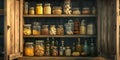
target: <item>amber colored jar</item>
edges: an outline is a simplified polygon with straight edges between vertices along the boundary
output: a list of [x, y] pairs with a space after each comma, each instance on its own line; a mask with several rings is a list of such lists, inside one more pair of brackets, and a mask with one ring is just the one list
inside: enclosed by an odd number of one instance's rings
[[36, 14], [43, 14], [43, 10], [42, 3], [38, 4], [36, 6]]
[[86, 7], [82, 9], [82, 13], [83, 15], [87, 15], [90, 14], [90, 9], [87, 7]]
[[33, 42], [27, 42], [25, 43], [24, 52], [25, 56], [34, 56], [34, 49]]
[[56, 34], [59, 35], [64, 35], [64, 29], [63, 25], [58, 25]]
[[26, 24], [25, 23], [24, 28], [23, 34], [26, 35], [31, 35], [31, 24]]
[[29, 12], [30, 15], [34, 15], [35, 13], [34, 7], [30, 7]]
[[74, 8], [72, 12], [72, 14], [77, 15], [81, 14], [80, 10], [78, 9], [80, 8]]
[[49, 33], [48, 25], [42, 25], [42, 33], [41, 31], [42, 35], [48, 35]]
[[50, 3], [46, 3], [44, 6], [44, 14], [51, 14], [51, 8]]
[[53, 7], [53, 12], [52, 10], [53, 14], [59, 15], [63, 13], [62, 12], [61, 7]]

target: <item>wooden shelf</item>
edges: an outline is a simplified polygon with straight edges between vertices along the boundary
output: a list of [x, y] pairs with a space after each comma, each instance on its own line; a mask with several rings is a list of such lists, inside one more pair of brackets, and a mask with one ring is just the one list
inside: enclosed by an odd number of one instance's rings
[[4, 9], [0, 9], [0, 15], [4, 15]]
[[96, 15], [24, 15], [24, 17], [96, 17]]
[[20, 58], [20, 60], [102, 60], [104, 58], [98, 57], [24, 57]]
[[67, 38], [72, 37], [72, 38], [77, 37], [96, 37], [96, 35], [24, 35], [24, 37], [28, 38], [32, 37], [30, 38], [36, 37], [34, 38], [43, 37], [59, 37], [64, 38], [69, 37]]

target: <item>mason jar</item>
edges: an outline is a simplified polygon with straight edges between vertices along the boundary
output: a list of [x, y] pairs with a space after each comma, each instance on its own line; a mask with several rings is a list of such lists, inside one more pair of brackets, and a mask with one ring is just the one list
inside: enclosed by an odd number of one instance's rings
[[51, 8], [50, 3], [46, 3], [44, 6], [44, 14], [51, 14]]
[[82, 14], [85, 15], [91, 14], [90, 13], [90, 9], [88, 7], [84, 7], [82, 10]]
[[42, 3], [38, 3], [40, 4], [36, 4], [36, 14], [43, 14], [43, 10]]
[[43, 56], [45, 51], [44, 48], [45, 48], [43, 43], [45, 43], [41, 40], [37, 40], [39, 41], [36, 41], [35, 48], [35, 56]]
[[24, 35], [31, 35], [31, 24], [25, 24], [24, 27], [24, 32], [23, 30]]
[[30, 15], [34, 15], [35, 13], [34, 7], [30, 7], [29, 12]]
[[27, 42], [25, 43], [24, 52], [25, 56], [34, 56], [34, 46], [33, 42]]
[[48, 25], [42, 25], [42, 35], [48, 35], [49, 33]]
[[60, 15], [62, 14], [62, 8], [58, 6], [54, 6], [52, 12], [53, 14]]
[[32, 31], [33, 35], [40, 35], [41, 33], [41, 27], [39, 22], [33, 22], [33, 33]]

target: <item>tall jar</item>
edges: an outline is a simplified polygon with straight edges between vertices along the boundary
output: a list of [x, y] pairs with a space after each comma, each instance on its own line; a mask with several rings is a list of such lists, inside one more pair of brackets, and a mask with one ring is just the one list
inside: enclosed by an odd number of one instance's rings
[[34, 56], [34, 49], [33, 42], [27, 42], [25, 43], [24, 52], [25, 56]]
[[48, 25], [42, 25], [42, 35], [48, 35], [49, 33]]
[[28, 14], [28, 2], [25, 2], [24, 5], [24, 14]]
[[23, 30], [24, 35], [31, 35], [31, 24], [25, 24], [24, 27], [24, 32]]
[[86, 25], [85, 20], [82, 20], [80, 27], [80, 34], [86, 34]]
[[45, 51], [44, 48], [44, 44], [42, 43], [45, 43], [41, 40], [37, 40], [39, 41], [36, 41], [35, 48], [35, 55], [38, 56], [43, 56]]
[[43, 10], [42, 3], [38, 3], [40, 4], [36, 4], [36, 14], [39, 14], [37, 15], [42, 14], [43, 14]]
[[50, 35], [56, 35], [56, 29], [55, 25], [50, 25]]
[[50, 3], [46, 3], [44, 6], [44, 14], [51, 14], [51, 8]]
[[64, 9], [63, 11], [64, 13], [65, 14], [71, 14], [72, 10], [71, 12], [71, 0], [65, 0], [64, 3], [64, 7], [63, 5]]
[[89, 23], [87, 26], [87, 34], [92, 34], [90, 35], [95, 34], [94, 28], [94, 24], [93, 23]]
[[41, 27], [39, 22], [33, 22], [33, 32], [32, 30], [33, 34], [34, 35], [40, 35], [41, 33]]

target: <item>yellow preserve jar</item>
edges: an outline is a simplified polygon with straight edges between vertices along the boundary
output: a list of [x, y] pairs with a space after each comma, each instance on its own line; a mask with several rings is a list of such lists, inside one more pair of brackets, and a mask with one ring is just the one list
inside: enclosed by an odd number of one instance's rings
[[36, 6], [36, 14], [43, 14], [43, 10], [42, 3], [38, 4]]
[[50, 3], [46, 3], [44, 6], [44, 14], [51, 14], [51, 8]]
[[35, 14], [34, 7], [30, 7], [29, 12], [30, 15], [34, 15]]
[[26, 41], [25, 46], [24, 52], [25, 56], [34, 56], [34, 49], [33, 42], [27, 42]]

